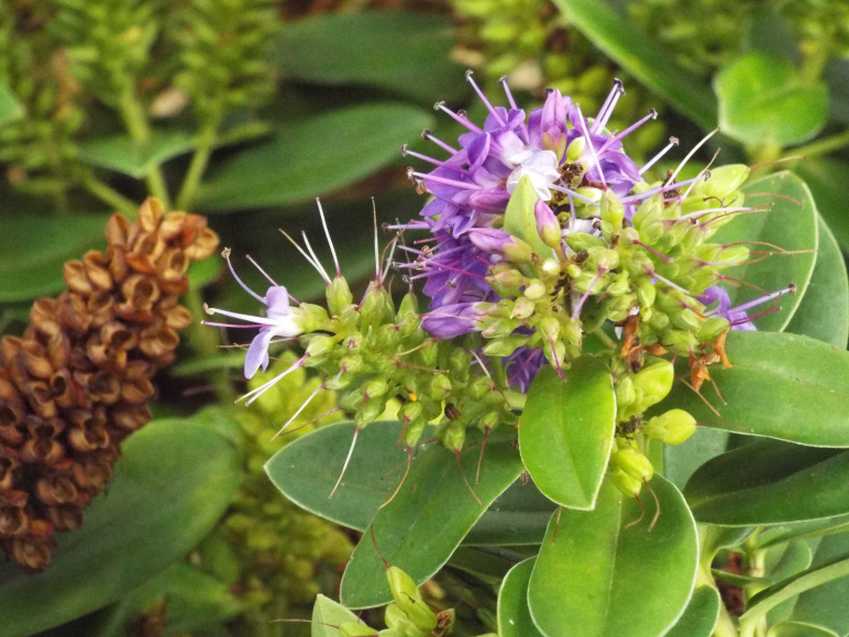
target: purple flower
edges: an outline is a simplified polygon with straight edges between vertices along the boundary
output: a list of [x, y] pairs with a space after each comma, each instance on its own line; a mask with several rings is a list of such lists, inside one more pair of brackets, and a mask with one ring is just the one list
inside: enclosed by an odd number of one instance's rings
[[478, 303], [467, 302], [444, 305], [425, 314], [422, 325], [427, 332], [440, 339], [448, 339], [468, 333], [475, 330], [478, 320], [484, 315]]
[[521, 347], [505, 359], [508, 378], [510, 385], [523, 393], [527, 392], [528, 388], [538, 372], [545, 362], [544, 354], [542, 350], [533, 348]]
[[708, 314], [710, 316], [720, 316], [729, 321], [732, 329], [743, 331], [753, 331], [757, 329], [747, 311], [788, 294], [795, 293], [796, 286], [792, 283], [786, 287], [776, 291], [762, 295], [740, 305], [732, 306], [728, 292], [720, 286], [711, 286], [699, 297], [699, 301], [710, 308]]

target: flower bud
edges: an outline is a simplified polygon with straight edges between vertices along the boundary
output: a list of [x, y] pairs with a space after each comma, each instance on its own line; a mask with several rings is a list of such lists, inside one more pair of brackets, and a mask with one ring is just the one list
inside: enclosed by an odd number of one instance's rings
[[650, 419], [644, 428], [645, 433], [651, 438], [659, 440], [667, 444], [676, 445], [683, 443], [695, 433], [696, 427], [696, 420], [692, 415], [682, 409], [673, 409]]
[[510, 318], [515, 319], [524, 320], [530, 317], [535, 312], [536, 305], [533, 301], [525, 296], [523, 296], [516, 299], [511, 310]]
[[641, 306], [645, 308], [653, 306], [656, 298], [656, 288], [649, 278], [641, 278], [637, 285], [637, 297]]
[[620, 469], [630, 476], [642, 482], [650, 481], [654, 474], [654, 470], [651, 461], [637, 449], [628, 447], [616, 451], [612, 454], [611, 461], [615, 467]]
[[439, 373], [433, 376], [430, 383], [430, 394], [429, 396], [435, 400], [442, 400], [446, 398], [452, 389], [452, 384], [447, 375]]
[[508, 264], [502, 263], [496, 265], [491, 269], [491, 273], [487, 277], [487, 281], [499, 295], [504, 297], [517, 295], [526, 278], [517, 270]]
[[[745, 182], [748, 178], [751, 171], [749, 167], [743, 164], [731, 164], [711, 169], [710, 178], [700, 184], [701, 195], [706, 198], [714, 198], [721, 201], [725, 200], [728, 195], [738, 190]], [[700, 204], [703, 199], [700, 197]]]
[[372, 281], [368, 287], [360, 305], [360, 312], [362, 324], [364, 328], [379, 325], [391, 321], [394, 317], [394, 309], [391, 297], [387, 291], [379, 283]]
[[319, 331], [330, 331], [331, 326], [331, 322], [326, 310], [322, 306], [307, 303], [303, 303], [291, 309], [293, 319], [303, 333]]
[[537, 279], [535, 279], [530, 281], [524, 291], [524, 296], [534, 301], [542, 299], [546, 294], [546, 288], [544, 284]]
[[537, 325], [537, 328], [546, 341], [556, 341], [559, 337], [561, 329], [561, 325], [559, 320], [552, 316], [543, 318]]
[[368, 399], [379, 397], [385, 395], [388, 390], [388, 383], [383, 378], [376, 378], [367, 382], [363, 387], [364, 397]]
[[337, 344], [336, 338], [325, 334], [315, 334], [309, 337], [309, 342], [306, 348], [306, 354], [312, 359], [320, 357], [331, 351]]
[[604, 193], [602, 200], [601, 209], [602, 227], [603, 231], [609, 234], [616, 233], [622, 228], [625, 214], [624, 207], [618, 197], [610, 190]]
[[586, 139], [582, 136], [578, 136], [573, 141], [568, 144], [566, 151], [566, 161], [570, 163], [577, 162], [583, 155], [586, 149]]
[[407, 427], [405, 435], [405, 444], [409, 447], [415, 447], [418, 443], [426, 427], [427, 423], [422, 417], [418, 419], [414, 420]]
[[381, 396], [369, 399], [355, 411], [354, 420], [360, 429], [377, 420], [380, 415], [384, 412], [386, 406], [386, 402]]
[[663, 400], [670, 393], [674, 380], [674, 367], [672, 363], [666, 360], [658, 359], [657, 361], [645, 367], [633, 377], [635, 387], [642, 395], [638, 409], [638, 413], [643, 412], [649, 407]]
[[698, 330], [697, 335], [698, 339], [703, 342], [707, 342], [711, 341], [729, 329], [730, 325], [728, 320], [722, 317], [717, 316], [713, 317], [710, 317], [704, 321], [702, 323]]
[[643, 482], [631, 476], [621, 469], [616, 468], [611, 473], [611, 478], [614, 485], [618, 489], [627, 497], [637, 497], [641, 491]]
[[616, 391], [617, 405], [620, 408], [631, 405], [636, 399], [636, 393], [633, 381], [630, 376], [625, 376], [617, 382], [615, 390]]
[[534, 210], [538, 234], [544, 243], [550, 247], [555, 249], [559, 248], [561, 240], [561, 228], [556, 216], [544, 200], [539, 200], [536, 204]]
[[515, 350], [524, 345], [527, 341], [527, 336], [523, 335], [513, 335], [487, 341], [483, 347], [483, 351], [487, 356], [500, 357], [505, 357], [511, 355]]
[[337, 316], [342, 314], [344, 310], [353, 304], [353, 295], [345, 278], [340, 275], [335, 277], [325, 289], [325, 294], [328, 308], [332, 316]]
[[456, 452], [462, 451], [465, 440], [466, 432], [465, 428], [461, 426], [455, 426], [451, 425], [442, 432], [442, 443], [450, 450]]

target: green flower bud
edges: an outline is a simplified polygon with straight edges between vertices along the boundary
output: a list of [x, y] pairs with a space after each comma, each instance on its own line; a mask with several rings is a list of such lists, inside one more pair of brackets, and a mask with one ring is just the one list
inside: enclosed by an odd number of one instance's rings
[[649, 278], [641, 278], [637, 285], [637, 297], [642, 307], [644, 308], [653, 306], [656, 298], [656, 288]]
[[408, 423], [421, 419], [423, 412], [423, 407], [420, 401], [411, 401], [404, 404], [399, 411], [399, 416], [403, 422]]
[[710, 178], [705, 181], [701, 184], [700, 193], [704, 197], [717, 199], [721, 201], [726, 200], [728, 195], [738, 190], [746, 182], [752, 170], [747, 166], [743, 164], [730, 164], [711, 169]]
[[381, 324], [392, 321], [395, 313], [391, 297], [386, 289], [378, 283], [372, 281], [369, 285], [360, 306], [361, 323], [364, 328]]
[[325, 289], [325, 294], [327, 302], [331, 315], [336, 316], [342, 314], [344, 310], [353, 304], [353, 295], [345, 278], [340, 275], [335, 277]]
[[670, 393], [674, 380], [674, 367], [671, 362], [659, 359], [645, 367], [633, 376], [634, 387], [643, 395], [638, 408], [638, 413], [643, 412], [649, 407], [663, 400]]
[[498, 294], [504, 297], [513, 296], [519, 293], [521, 286], [524, 285], [525, 277], [516, 269], [505, 263], [502, 263], [492, 268], [491, 273], [487, 276], [486, 280]]
[[616, 195], [611, 191], [607, 191], [602, 199], [601, 210], [602, 226], [602, 230], [608, 234], [616, 233], [622, 228], [624, 217], [624, 206]]
[[502, 247], [502, 252], [506, 260], [512, 263], [521, 264], [530, 262], [534, 252], [530, 245], [518, 237], [512, 236], [510, 241], [506, 242]]
[[697, 336], [700, 341], [705, 342], [711, 341], [730, 328], [730, 325], [727, 319], [720, 317], [710, 317], [704, 321], [703, 321], [697, 332]]
[[354, 419], [359, 429], [363, 428], [372, 422], [376, 421], [385, 410], [386, 402], [383, 398], [379, 397], [371, 398], [356, 410]]
[[641, 491], [643, 482], [631, 476], [621, 469], [616, 468], [611, 473], [611, 478], [614, 485], [627, 497], [637, 497]]
[[379, 397], [385, 395], [388, 390], [388, 383], [383, 378], [377, 378], [367, 382], [363, 387], [364, 398], [369, 399]]
[[441, 436], [443, 443], [450, 451], [461, 452], [465, 441], [466, 431], [464, 427], [451, 425], [444, 430]]
[[308, 346], [306, 348], [306, 354], [311, 358], [318, 358], [331, 351], [336, 346], [337, 342], [336, 338], [328, 335], [320, 334], [315, 334], [310, 337]]
[[509, 318], [523, 320], [529, 318], [534, 312], [536, 307], [534, 301], [525, 296], [516, 299], [513, 305], [513, 308]]
[[488, 411], [479, 421], [479, 426], [485, 429], [493, 429], [499, 424], [501, 417], [499, 412], [495, 411]]
[[559, 337], [561, 329], [561, 324], [559, 320], [552, 316], [544, 318], [537, 323], [537, 328], [545, 340], [550, 341], [556, 341]]
[[331, 331], [331, 322], [327, 312], [324, 307], [318, 305], [306, 303], [303, 303], [290, 309], [290, 311], [294, 318], [297, 324], [305, 333], [319, 331]]
[[696, 427], [696, 420], [692, 415], [682, 409], [673, 409], [650, 419], [644, 428], [645, 433], [651, 438], [659, 440], [667, 444], [676, 445], [683, 443], [695, 433]]
[[430, 383], [430, 397], [436, 400], [443, 400], [448, 396], [452, 388], [452, 383], [446, 374], [434, 374]]
[[587, 147], [585, 138], [582, 135], [577, 137], [567, 146], [566, 153], [566, 161], [570, 163], [577, 162], [583, 155]]
[[423, 417], [412, 421], [407, 427], [405, 435], [405, 444], [409, 447], [415, 447], [418, 443], [425, 430], [427, 424]]
[[504, 357], [511, 355], [517, 349], [525, 344], [529, 338], [525, 335], [513, 335], [487, 341], [483, 347], [483, 351], [487, 356]]
[[524, 296], [532, 300], [541, 300], [546, 294], [546, 288], [544, 284], [537, 279], [535, 279], [530, 281], [524, 291]]
[[632, 477], [642, 482], [650, 481], [654, 474], [654, 470], [651, 462], [646, 456], [636, 449], [629, 447], [616, 451], [612, 454], [611, 461], [613, 465]]
[[624, 376], [617, 382], [615, 390], [616, 391], [617, 405], [620, 408], [633, 404], [636, 399], [636, 394], [633, 381], [630, 376]]
[[673, 324], [683, 330], [695, 331], [699, 330], [703, 322], [694, 311], [688, 308], [686, 308], [672, 315]]

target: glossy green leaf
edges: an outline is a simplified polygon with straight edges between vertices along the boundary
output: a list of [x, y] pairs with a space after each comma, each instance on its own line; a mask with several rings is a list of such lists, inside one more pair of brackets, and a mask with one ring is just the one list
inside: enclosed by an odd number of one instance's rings
[[[697, 568], [698, 547], [695, 523], [680, 492], [669, 482], [657, 475], [649, 485], [657, 498], [657, 505], [651, 497], [642, 498], [644, 511], [636, 500], [625, 497], [608, 481], [603, 486], [594, 511], [563, 510], [552, 517], [532, 574], [529, 589], [529, 607], [536, 626], [549, 637], [571, 637], [576, 634], [586, 637], [658, 637], [674, 626], [685, 610], [692, 592]], [[657, 513], [657, 521], [652, 529], [652, 522]]]
[[719, 616], [721, 601], [720, 595], [716, 589], [710, 586], [700, 586], [694, 592], [683, 615], [670, 631], [666, 633], [665, 637], [709, 637], [713, 634], [713, 630]]
[[698, 521], [730, 526], [773, 525], [826, 518], [849, 513], [849, 491], [844, 487], [849, 477], [849, 451], [799, 446], [771, 440], [759, 440], [711, 460], [697, 471], [687, 484], [685, 495]]
[[343, 624], [350, 623], [366, 625], [352, 612], [333, 600], [319, 593], [314, 604], [311, 622], [311, 637], [341, 637], [341, 633], [337, 627]]
[[98, 620], [89, 637], [125, 637], [127, 624], [137, 619], [157, 603], [165, 603], [168, 634], [202, 631], [236, 616], [244, 610], [244, 605], [225, 583], [198, 568], [178, 561], [162, 573], [148, 580], [116, 604], [99, 614]]
[[789, 622], [783, 622], [771, 628], [767, 633], [767, 637], [840, 637], [842, 636], [826, 627], [815, 624], [791, 621]]
[[543, 637], [534, 624], [528, 608], [528, 587], [534, 564], [535, 558], [530, 558], [515, 565], [503, 579], [498, 595], [497, 611], [498, 631], [499, 637]]
[[834, 234], [843, 251], [849, 253], [849, 202], [846, 198], [845, 186], [849, 181], [849, 162], [844, 160], [825, 158], [806, 158], [794, 166], [793, 170], [802, 177], [811, 189], [819, 212]]
[[849, 576], [849, 558], [839, 560], [804, 572], [788, 580], [783, 581], [757, 594], [751, 599], [747, 610], [741, 617], [741, 626], [753, 625], [770, 610], [782, 603], [796, 596], [839, 579]]
[[768, 211], [740, 215], [717, 232], [714, 239], [720, 242], [746, 242], [753, 251], [770, 247], [750, 244], [754, 241], [764, 242], [790, 253], [771, 256], [758, 262], [746, 264], [730, 270], [729, 274], [757, 287], [742, 286], [728, 289], [732, 302], [741, 303], [762, 295], [758, 288], [765, 291], [779, 290], [792, 283], [796, 286], [796, 293], [780, 299], [780, 310], [754, 321], [758, 328], [767, 331], [781, 331], [786, 328], [807, 290], [815, 265], [819, 238], [817, 209], [809, 189], [801, 179], [789, 172], [780, 172], [748, 183], [743, 189], [747, 205]]
[[63, 623], [114, 602], [184, 555], [208, 533], [234, 497], [240, 478], [238, 451], [233, 445], [206, 426], [188, 419], [165, 419], [152, 422], [127, 440], [108, 490], [87, 508], [84, 526], [77, 531], [61, 535], [55, 557], [49, 569], [36, 575], [24, 573], [9, 563], [0, 568], [0, 614], [3, 618], [3, 637], [28, 635]]
[[88, 249], [105, 243], [103, 236], [106, 217], [97, 215], [75, 215], [71, 217], [43, 214], [17, 213], [3, 217], [3, 231], [0, 235], [0, 302], [4, 303], [27, 300], [40, 296], [56, 293], [64, 287], [63, 265], [66, 260], [80, 257]]
[[849, 280], [843, 256], [833, 234], [825, 223], [820, 218], [819, 227], [820, 240], [815, 268], [808, 288], [802, 301], [788, 326], [786, 331], [816, 338], [844, 350], [849, 340]]
[[430, 124], [432, 118], [422, 110], [398, 103], [370, 103], [323, 113], [301, 120], [284, 123], [270, 141], [243, 151], [222, 165], [201, 189], [199, 206], [205, 210], [215, 211], [284, 206], [307, 201], [316, 196], [330, 193], [363, 178], [399, 157], [399, 147], [417, 136], [419, 132]]
[[514, 482], [522, 471], [522, 466], [512, 442], [490, 442], [486, 449], [478, 481], [476, 477], [476, 466], [480, 450], [471, 445], [461, 454], [459, 463], [454, 454], [440, 445], [434, 445], [419, 454], [413, 464], [408, 477], [393, 500], [377, 512], [352, 555], [342, 579], [340, 600], [350, 608], [366, 608], [388, 603], [391, 598], [385, 574], [385, 562], [402, 569], [421, 584], [440, 569], [494, 500]]
[[535, 253], [543, 257], [552, 254], [552, 249], [542, 241], [537, 228], [535, 213], [535, 206], [539, 198], [529, 177], [525, 176], [521, 178], [510, 198], [505, 212], [503, 229], [510, 234], [523, 240], [531, 246]]
[[719, 102], [719, 125], [722, 132], [749, 146], [772, 144], [782, 147], [800, 143], [813, 137], [822, 129], [828, 118], [828, 89], [824, 83], [806, 80], [787, 59], [754, 52], [745, 55], [723, 69], [716, 77], [714, 86]]
[[707, 383], [702, 389], [704, 397], [712, 403], [715, 413], [690, 389], [678, 382], [662, 406], [663, 410], [674, 407], [687, 409], [702, 425], [749, 435], [770, 437], [813, 446], [849, 447], [849, 414], [845, 407], [849, 386], [849, 353], [814, 339], [786, 333], [750, 332], [732, 332], [727, 339], [727, 351], [733, 366], [726, 370], [717, 365], [711, 368], [711, 374], [722, 395], [722, 400]]
[[195, 136], [187, 131], [177, 130], [158, 130], [153, 132], [149, 141], [144, 144], [137, 143], [127, 134], [113, 135], [93, 138], [81, 144], [79, 156], [82, 161], [89, 164], [121, 173], [137, 179], [143, 178], [154, 168], [168, 160], [190, 151], [194, 147]]
[[428, 104], [438, 99], [451, 99], [461, 96], [464, 91], [461, 67], [451, 60], [450, 52], [455, 43], [452, 22], [444, 16], [400, 11], [364, 11], [355, 13], [322, 13], [287, 25], [280, 33], [275, 58], [286, 76], [316, 84], [373, 86], [413, 98]]
[[760, 548], [765, 548], [797, 539], [814, 540], [825, 536], [849, 532], [849, 515], [824, 519], [762, 529], [754, 540], [753, 546]]
[[447, 566], [473, 575], [477, 578], [497, 587], [507, 573], [516, 563], [516, 559], [521, 557], [512, 549], [493, 547], [478, 547], [460, 546], [453, 554], [448, 562]]
[[582, 32], [600, 49], [626, 71], [680, 112], [688, 117], [705, 129], [714, 127], [717, 121], [716, 102], [708, 87], [700, 80], [679, 67], [672, 60], [672, 55], [656, 46], [652, 38], [634, 28], [628, 20], [618, 15], [612, 7], [596, 0], [555, 0], [555, 4], [563, 11], [569, 22]]
[[554, 503], [539, 492], [532, 482], [519, 480], [509, 487], [492, 505], [464, 540], [464, 545], [480, 546], [497, 545], [521, 546], [526, 545], [537, 545], [542, 542], [549, 519], [555, 507]]
[[[825, 626], [842, 636], [849, 634], [849, 605], [845, 604], [849, 596], [849, 576], [844, 576], [800, 594], [792, 611], [792, 619], [796, 621], [811, 622]], [[849, 532], [823, 537], [814, 555], [813, 567], [818, 568], [849, 556]]]
[[5, 83], [0, 83], [0, 126], [21, 118], [24, 114], [24, 110], [20, 103], [16, 97]]
[[615, 431], [616, 401], [610, 374], [603, 363], [590, 357], [584, 357], [574, 362], [565, 380], [561, 379], [552, 366], [545, 366], [533, 381], [519, 424], [519, 443], [523, 464], [540, 491], [554, 502], [566, 507], [586, 510], [594, 507], [607, 467]]
[[725, 431], [703, 427], [699, 427], [690, 439], [679, 445], [664, 445], [663, 454], [663, 475], [681, 489], [696, 470], [696, 469], [709, 460], [725, 452], [728, 441], [729, 434]]
[[265, 470], [274, 485], [289, 499], [302, 508], [332, 522], [362, 531], [366, 529], [380, 506], [393, 492], [403, 475], [407, 460], [406, 452], [396, 444], [402, 427], [399, 422], [373, 422], [360, 432], [353, 455], [340, 485], [333, 497], [329, 496], [337, 480], [352, 441], [355, 428], [354, 423], [340, 423], [320, 428], [288, 444], [274, 455], [265, 465]]
[[811, 566], [813, 559], [813, 552], [809, 544], [803, 540], [793, 540], [782, 546], [776, 546], [767, 551], [766, 566], [768, 579], [775, 583], [782, 581], [807, 569]]

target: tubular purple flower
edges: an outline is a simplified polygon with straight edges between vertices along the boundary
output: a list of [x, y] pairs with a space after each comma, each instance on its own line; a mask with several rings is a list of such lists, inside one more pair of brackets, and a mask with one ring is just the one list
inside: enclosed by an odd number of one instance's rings
[[438, 339], [446, 340], [477, 330], [477, 323], [483, 316], [483, 308], [478, 302], [464, 302], [444, 305], [425, 314], [422, 325], [427, 332]]
[[548, 246], [556, 249], [560, 246], [561, 240], [561, 227], [557, 218], [554, 213], [545, 201], [540, 200], [536, 203], [534, 212], [537, 230], [541, 238]]
[[505, 359], [506, 369], [507, 374], [510, 385], [522, 393], [526, 393], [537, 373], [545, 363], [545, 357], [542, 350], [533, 348], [521, 347]]
[[786, 287], [770, 293], [764, 294], [749, 301], [736, 306], [732, 306], [728, 292], [720, 286], [711, 286], [699, 297], [699, 301], [707, 306], [713, 306], [707, 314], [714, 316], [720, 316], [729, 321], [732, 329], [743, 331], [753, 331], [757, 328], [750, 318], [748, 311], [754, 308], [770, 302], [787, 294], [795, 293], [796, 287], [793, 283]]

